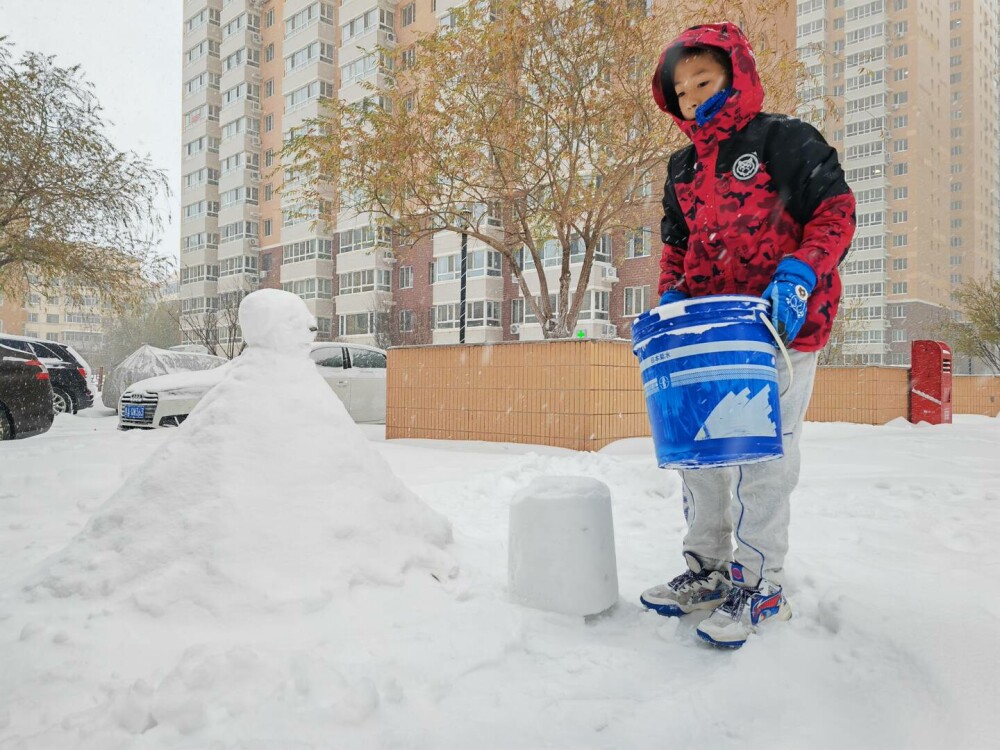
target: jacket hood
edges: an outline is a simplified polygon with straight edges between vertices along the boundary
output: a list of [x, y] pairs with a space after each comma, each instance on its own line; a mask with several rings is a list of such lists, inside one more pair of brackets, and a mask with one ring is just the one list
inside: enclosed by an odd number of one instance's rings
[[[765, 92], [760, 81], [753, 52], [748, 40], [737, 25], [727, 22], [691, 27], [677, 37], [662, 53], [652, 79], [652, 95], [660, 109], [672, 116], [680, 129], [693, 141], [697, 142], [740, 129], [761, 111]], [[696, 47], [717, 47], [728, 55], [732, 64], [732, 92], [722, 109], [705, 125], [699, 127], [694, 120], [685, 120], [681, 115], [673, 83], [674, 68], [682, 50]]]

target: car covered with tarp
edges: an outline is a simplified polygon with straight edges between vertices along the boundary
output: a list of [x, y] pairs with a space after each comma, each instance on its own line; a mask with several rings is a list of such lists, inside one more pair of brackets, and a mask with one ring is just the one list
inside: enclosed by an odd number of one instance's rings
[[160, 349], [149, 345], [143, 345], [111, 370], [104, 380], [102, 392], [102, 400], [104, 405], [117, 411], [121, 395], [134, 383], [154, 377], [170, 374], [214, 369], [226, 363], [227, 359], [211, 355], [191, 352]]

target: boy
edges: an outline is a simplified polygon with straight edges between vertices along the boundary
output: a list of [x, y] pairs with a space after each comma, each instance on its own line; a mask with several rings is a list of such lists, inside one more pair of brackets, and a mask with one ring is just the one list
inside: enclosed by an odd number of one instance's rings
[[[784, 559], [788, 546], [789, 499], [799, 476], [799, 437], [812, 389], [818, 351], [827, 343], [842, 289], [836, 269], [852, 243], [855, 203], [835, 152], [815, 129], [798, 119], [760, 112], [764, 96], [749, 43], [737, 25], [722, 23], [692, 27], [679, 36], [662, 54], [651, 85], [658, 106], [670, 114], [693, 143], [670, 157], [663, 201], [660, 305], [694, 296], [725, 294], [760, 295], [772, 302], [771, 320], [790, 350], [794, 382], [780, 401], [784, 458], [734, 467], [682, 471], [684, 512], [688, 527], [682, 548], [689, 569], [669, 582], [644, 591], [641, 603], [663, 615], [680, 616], [699, 610], [712, 612], [696, 629], [700, 638], [716, 646], [739, 648], [763, 622], [788, 620], [792, 613], [782, 589]], [[780, 388], [787, 389], [789, 372], [778, 357]]]

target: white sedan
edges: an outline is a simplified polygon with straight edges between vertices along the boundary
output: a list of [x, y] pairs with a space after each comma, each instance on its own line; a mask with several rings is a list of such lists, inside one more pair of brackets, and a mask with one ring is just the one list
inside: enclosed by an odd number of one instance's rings
[[[386, 406], [386, 351], [362, 344], [330, 342], [317, 342], [312, 345], [310, 356], [320, 374], [343, 403], [355, 422], [384, 423]], [[119, 429], [152, 428], [179, 425], [207, 392], [224, 378], [229, 369], [228, 363], [209, 370], [173, 373], [139, 381], [126, 389], [119, 402]]]

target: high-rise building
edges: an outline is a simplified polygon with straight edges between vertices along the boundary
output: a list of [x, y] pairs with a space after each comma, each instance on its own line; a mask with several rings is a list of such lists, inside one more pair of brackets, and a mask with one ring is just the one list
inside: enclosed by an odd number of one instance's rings
[[[295, 204], [296, 173], [280, 162], [282, 145], [321, 112], [322, 101], [335, 96], [352, 103], [374, 95], [390, 82], [391, 72], [375, 51], [377, 46], [409, 50], [421, 33], [452, 23], [455, 0], [339, 0], [185, 0], [183, 58], [182, 242], [180, 247], [182, 324], [185, 342], [204, 343], [209, 328], [223, 347], [239, 331], [233, 323], [240, 296], [261, 286], [287, 289], [301, 296], [318, 319], [319, 339], [341, 338], [379, 344], [458, 342], [461, 305], [460, 255], [464, 244], [467, 255], [465, 340], [475, 342], [542, 338], [542, 332], [501, 254], [464, 235], [444, 231], [409, 248], [394, 247], [369, 216], [351, 209], [351, 196], [324, 196], [338, 208], [334, 227], [313, 221], [319, 207]], [[659, 251], [661, 176], [636, 196], [633, 229], [607, 236], [600, 245], [577, 328], [586, 337], [629, 336], [628, 323], [655, 300]], [[790, 11], [777, 22], [771, 40], [793, 42], [794, 16]], [[561, 252], [552, 242], [546, 249], [550, 289], [554, 288]], [[499, 233], [501, 218], [494, 205], [474, 206]], [[532, 267], [525, 274], [530, 292], [539, 293], [538, 274]], [[574, 288], [582, 262], [582, 253], [571, 262]]]
[[799, 55], [810, 77], [800, 90], [803, 116], [813, 121], [839, 150], [847, 177], [857, 197], [858, 228], [850, 254], [842, 268], [845, 324], [840, 333], [847, 359], [867, 364], [908, 364], [911, 338], [933, 336], [940, 321], [953, 316], [955, 289], [972, 278], [983, 279], [1000, 268], [1000, 197], [998, 193], [998, 113], [998, 0], [805, 0], [797, 4], [797, 39]]

